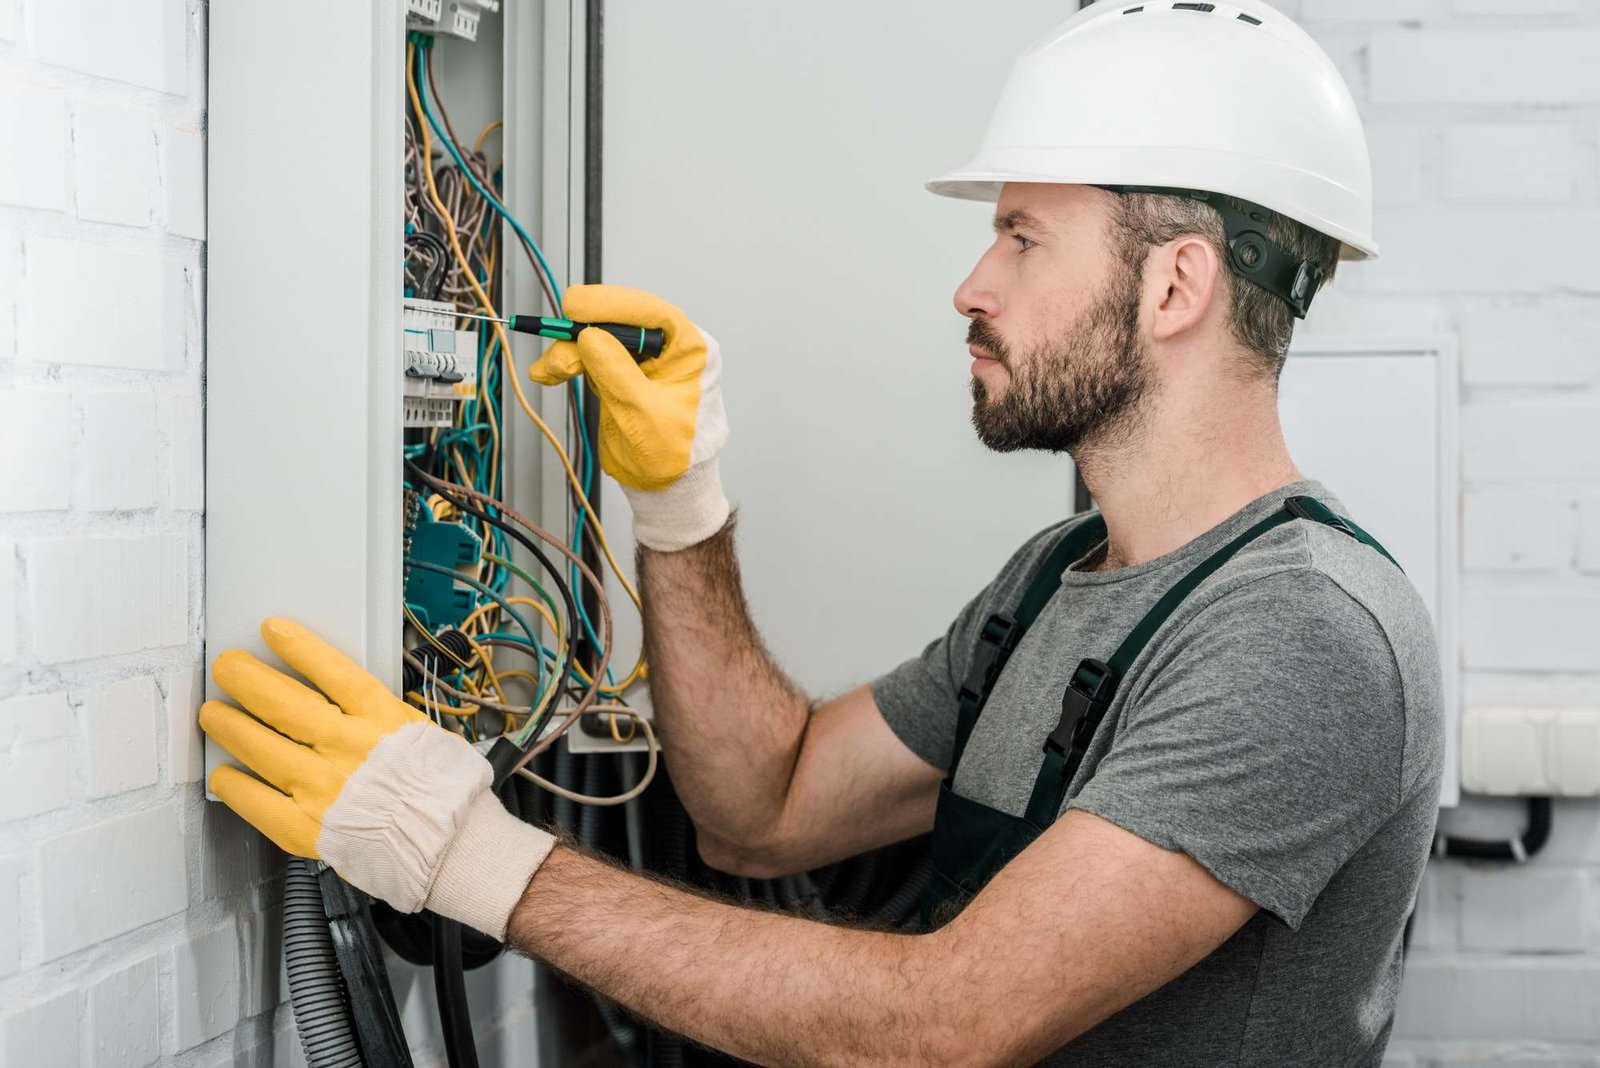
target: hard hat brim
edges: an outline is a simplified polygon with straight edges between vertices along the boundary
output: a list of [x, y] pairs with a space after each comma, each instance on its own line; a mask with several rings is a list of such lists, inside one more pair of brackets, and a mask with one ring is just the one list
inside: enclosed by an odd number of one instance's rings
[[1135, 171], [1112, 170], [1105, 173], [1090, 174], [1086, 170], [1075, 177], [1066, 176], [1076, 169], [1061, 170], [1058, 165], [1047, 174], [1018, 170], [981, 169], [970, 166], [945, 173], [925, 183], [925, 188], [934, 194], [951, 198], [992, 203], [998, 200], [1001, 186], [1006, 183], [1110, 185], [1148, 185], [1196, 188], [1246, 199], [1283, 214], [1341, 242], [1340, 260], [1359, 261], [1378, 258], [1379, 248], [1371, 238], [1359, 235], [1324, 218], [1316, 219], [1305, 218], [1303, 212], [1292, 211], [1231, 187], [1231, 182], [1195, 182], [1192, 173], [1165, 175], [1140, 168]]

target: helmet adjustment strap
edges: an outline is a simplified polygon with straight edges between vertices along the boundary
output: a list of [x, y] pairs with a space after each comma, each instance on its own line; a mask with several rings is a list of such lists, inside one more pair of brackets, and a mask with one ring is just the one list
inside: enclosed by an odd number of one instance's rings
[[1207, 203], [1219, 212], [1223, 220], [1230, 268], [1237, 274], [1287, 303], [1297, 318], [1304, 319], [1313, 298], [1324, 280], [1324, 272], [1314, 263], [1293, 256], [1266, 235], [1273, 212], [1247, 201], [1201, 190], [1160, 186], [1104, 185], [1105, 189], [1116, 192], [1174, 195]]

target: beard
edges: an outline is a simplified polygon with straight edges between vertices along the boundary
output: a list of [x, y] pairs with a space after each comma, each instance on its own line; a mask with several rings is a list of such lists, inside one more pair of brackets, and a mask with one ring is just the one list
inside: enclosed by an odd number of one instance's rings
[[1092, 306], [1058, 335], [1017, 354], [1009, 349], [987, 319], [971, 319], [966, 340], [1001, 361], [1008, 380], [996, 395], [975, 375], [971, 381], [973, 425], [982, 444], [1000, 453], [1027, 450], [1076, 453], [1083, 445], [1102, 445], [1129, 432], [1136, 425], [1139, 404], [1152, 387], [1144, 350], [1137, 337], [1139, 276], [1131, 270], [1114, 279]]

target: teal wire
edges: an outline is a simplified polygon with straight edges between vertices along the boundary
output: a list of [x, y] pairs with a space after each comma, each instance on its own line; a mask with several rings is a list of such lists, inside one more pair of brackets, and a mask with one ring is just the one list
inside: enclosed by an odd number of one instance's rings
[[[457, 581], [467, 584], [497, 603], [525, 633], [530, 644], [536, 647], [538, 643], [533, 629], [526, 620], [506, 598], [483, 583], [448, 567], [414, 557], [405, 557], [404, 565], [448, 576]], [[543, 673], [543, 663], [535, 657], [535, 661], [539, 668], [537, 675], [542, 687]]]
[[[528, 243], [555, 296], [558, 314], [561, 309], [562, 290], [540, 248], [519, 222], [491, 192], [485, 188], [465, 162], [457, 147], [436, 118], [429, 103], [425, 62], [421, 49], [417, 51], [418, 96], [425, 118], [463, 175], [507, 223]], [[580, 597], [575, 599], [581, 624], [587, 637], [599, 653], [605, 651]], [[585, 497], [592, 497], [593, 465], [589, 450], [585, 450], [583, 480]], [[585, 516], [581, 511], [575, 526], [573, 546], [575, 550], [580, 547]], [[579, 426], [583, 418], [582, 380], [577, 384]], [[606, 670], [607, 682], [614, 685], [614, 675], [609, 666]], [[572, 568], [573, 582], [577, 581], [576, 568]]]
[[556, 300], [556, 312], [560, 315], [562, 291], [537, 242], [528, 234], [521, 224], [489, 190], [482, 185], [465, 161], [458, 149], [443, 129], [430, 107], [423, 48], [416, 51], [418, 95], [424, 115], [434, 132], [456, 163], [463, 175], [496, 211], [527, 243], [550, 284]]

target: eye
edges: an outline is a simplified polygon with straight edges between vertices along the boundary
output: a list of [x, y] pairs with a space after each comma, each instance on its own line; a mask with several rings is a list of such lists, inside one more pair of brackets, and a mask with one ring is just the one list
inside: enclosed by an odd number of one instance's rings
[[1013, 239], [1020, 245], [1019, 254], [1027, 251], [1033, 247], [1036, 247], [1037, 243], [1031, 239], [1021, 234], [1013, 234]]

